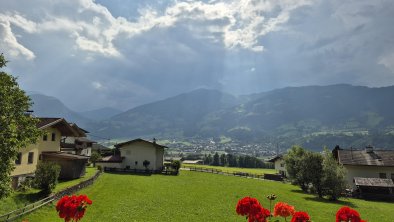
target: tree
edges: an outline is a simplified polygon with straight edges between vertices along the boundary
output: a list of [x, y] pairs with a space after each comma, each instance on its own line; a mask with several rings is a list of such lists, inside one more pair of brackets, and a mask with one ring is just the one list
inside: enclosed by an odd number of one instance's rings
[[90, 160], [93, 164], [93, 167], [95, 167], [97, 161], [101, 159], [102, 158], [101, 154], [95, 151], [94, 151], [91, 153]]
[[177, 171], [181, 168], [181, 161], [179, 160], [172, 160], [171, 165], [171, 167]]
[[46, 193], [50, 193], [56, 186], [58, 181], [59, 174], [61, 169], [59, 165], [53, 162], [39, 162], [35, 173], [34, 183], [36, 187], [42, 190]]
[[337, 162], [330, 151], [326, 148], [324, 149], [323, 160], [323, 172], [322, 185], [324, 188], [325, 195], [328, 195], [330, 200], [337, 200], [341, 193], [346, 187], [346, 182], [345, 178], [346, 172], [343, 166]]
[[309, 151], [305, 153], [301, 159], [301, 163], [300, 170], [298, 173], [298, 178], [303, 178], [302, 181], [307, 185], [312, 184], [316, 192], [319, 196], [321, 199], [323, 196], [323, 188], [322, 184], [323, 172], [323, 165], [322, 167], [323, 158], [321, 154], [320, 153], [310, 152]]
[[225, 155], [224, 153], [220, 155], [220, 164], [221, 166], [225, 166], [227, 164], [226, 153]]
[[[11, 181], [10, 175], [14, 167], [14, 162], [18, 155], [19, 149], [23, 148], [30, 144], [35, 143], [40, 134], [39, 128], [37, 130], [36, 124], [38, 120], [26, 114], [32, 104], [30, 98], [26, 95], [24, 91], [19, 88], [16, 78], [0, 70], [0, 154], [0, 199], [1, 199], [9, 195], [11, 191], [10, 181]], [[0, 68], [5, 67], [7, 62], [2, 54], [0, 54]]]
[[284, 158], [286, 166], [286, 170], [287, 170], [289, 178], [295, 183], [299, 185], [303, 191], [307, 191], [308, 186], [308, 182], [302, 173], [300, 173], [303, 162], [302, 160], [306, 152], [306, 150], [299, 146], [293, 146], [288, 152], [286, 156]]
[[217, 166], [221, 165], [220, 164], [219, 159], [219, 154], [216, 152], [213, 157], [213, 161], [212, 165]]

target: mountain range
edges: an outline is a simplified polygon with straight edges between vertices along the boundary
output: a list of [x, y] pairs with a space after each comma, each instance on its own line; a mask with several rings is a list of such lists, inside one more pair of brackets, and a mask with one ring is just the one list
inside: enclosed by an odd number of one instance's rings
[[[235, 96], [215, 90], [200, 89], [185, 93], [166, 99], [133, 108], [124, 112], [113, 110], [106, 112], [102, 110], [80, 113], [70, 110], [55, 98], [38, 95], [31, 96], [35, 104], [32, 109], [38, 116], [62, 116], [71, 121], [79, 123], [96, 135], [115, 138], [155, 137], [160, 138], [211, 138], [226, 136], [238, 141], [258, 143], [262, 141], [273, 141], [286, 145], [299, 144], [312, 147], [332, 146], [339, 142], [349, 145], [363, 145], [368, 142], [375, 143], [379, 142], [383, 147], [392, 142], [394, 125], [394, 86], [377, 88], [339, 84], [341, 85], [319, 86], [289, 87], [251, 95]], [[380, 139], [376, 140], [376, 134]]]

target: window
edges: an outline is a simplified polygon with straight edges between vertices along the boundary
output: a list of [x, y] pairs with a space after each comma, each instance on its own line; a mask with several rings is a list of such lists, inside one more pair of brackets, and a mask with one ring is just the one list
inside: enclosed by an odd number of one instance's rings
[[394, 180], [394, 173], [391, 173], [391, 179]]
[[18, 153], [17, 158], [15, 161], [16, 166], [17, 165], [20, 165], [21, 163], [22, 157], [22, 153], [20, 153], [22, 152]]
[[285, 165], [286, 164], [282, 163], [281, 162], [280, 167], [284, 167]]
[[138, 165], [138, 161], [135, 161], [135, 165], [137, 166]]
[[48, 138], [46, 137], [48, 137], [47, 134], [44, 134], [43, 137], [43, 141], [47, 141]]
[[379, 173], [379, 178], [386, 179], [387, 178], [386, 173]]
[[56, 141], [56, 134], [54, 133], [52, 133], [51, 138], [52, 141]]
[[28, 157], [28, 164], [32, 164], [34, 160], [34, 152], [29, 152]]

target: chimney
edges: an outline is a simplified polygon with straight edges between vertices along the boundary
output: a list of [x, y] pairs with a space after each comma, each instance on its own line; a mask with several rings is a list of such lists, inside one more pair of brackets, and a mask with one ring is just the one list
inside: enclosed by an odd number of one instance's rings
[[373, 153], [373, 146], [369, 145], [368, 146], [367, 145], [365, 149], [366, 153]]
[[156, 138], [153, 138], [153, 144], [156, 144]]

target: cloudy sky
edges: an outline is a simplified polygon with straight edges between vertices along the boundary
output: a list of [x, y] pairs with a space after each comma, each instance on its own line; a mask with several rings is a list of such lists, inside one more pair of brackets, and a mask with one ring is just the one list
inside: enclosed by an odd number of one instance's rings
[[6, 71], [18, 77], [20, 85], [25, 91], [35, 91], [58, 98], [71, 108], [79, 111], [105, 107], [125, 109], [203, 87], [217, 89], [234, 94], [245, 94], [264, 91], [288, 86], [321, 85], [344, 83], [377, 87], [381, 86], [394, 85], [394, 0], [207, 0], [203, 1], [137, 0], [0, 0], [0, 50], [9, 61]]

